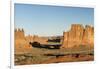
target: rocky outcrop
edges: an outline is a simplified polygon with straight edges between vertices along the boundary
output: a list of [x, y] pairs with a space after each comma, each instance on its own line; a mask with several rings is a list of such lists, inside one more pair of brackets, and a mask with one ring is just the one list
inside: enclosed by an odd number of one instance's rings
[[29, 44], [29, 42], [27, 41], [25, 36], [23, 28], [22, 30], [20, 29], [15, 29], [15, 53], [17, 50], [17, 52], [21, 51], [32, 48]]
[[33, 40], [33, 42], [39, 42], [41, 44], [47, 44], [48, 38], [42, 37], [40, 37], [36, 35], [34, 35]]
[[41, 37], [34, 35], [33, 36], [31, 35], [25, 36], [24, 30], [22, 29], [15, 29], [15, 33], [14, 31], [15, 35], [15, 51], [18, 51], [16, 52], [21, 51], [28, 49], [32, 49], [32, 46], [28, 43], [33, 42], [39, 42], [41, 44], [47, 44], [48, 38], [42, 37]]
[[29, 35], [24, 38], [28, 41], [26, 42], [33, 42], [34, 38], [33, 40], [34, 36], [30, 35]]
[[15, 29], [15, 39], [25, 39], [24, 30], [22, 29]]
[[71, 30], [67, 31], [69, 32], [64, 32], [63, 35], [63, 42], [61, 48], [70, 48], [75, 46], [84, 45], [93, 46], [94, 44], [94, 28], [88, 25], [86, 25], [84, 29], [83, 25], [79, 24], [72, 24], [71, 26]]
[[82, 41], [83, 45], [88, 45], [93, 46], [94, 44], [94, 27], [88, 26], [90, 25], [86, 25], [85, 28], [84, 32], [83, 33], [83, 40]]

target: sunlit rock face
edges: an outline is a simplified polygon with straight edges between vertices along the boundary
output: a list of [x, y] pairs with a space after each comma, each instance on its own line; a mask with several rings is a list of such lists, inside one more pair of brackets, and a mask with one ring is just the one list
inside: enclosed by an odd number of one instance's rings
[[34, 35], [33, 40], [33, 42], [39, 42], [41, 44], [47, 44], [48, 38], [42, 37], [40, 37], [36, 35]]
[[31, 35], [27, 35], [25, 38], [27, 42], [33, 42], [34, 38], [35, 37]]
[[81, 45], [86, 45], [93, 46], [94, 42], [94, 28], [90, 26], [86, 25], [84, 29], [83, 25], [79, 24], [72, 24], [71, 27], [72, 28], [68, 31], [63, 33], [63, 42], [61, 48], [68, 48]]
[[86, 24], [85, 29], [83, 33], [83, 40], [82, 41], [83, 45], [88, 45], [93, 46], [94, 44], [94, 28], [88, 25], [87, 26]]
[[24, 30], [22, 29], [15, 29], [15, 39], [14, 37], [15, 41], [15, 51], [23, 51], [24, 49], [28, 49], [32, 48], [29, 44], [29, 43], [26, 39], [24, 32]]
[[47, 41], [48, 39], [44, 37], [40, 37], [36, 35], [27, 35], [26, 37], [23, 29], [15, 29], [15, 33], [14, 31], [15, 35], [14, 33], [15, 36], [14, 40], [15, 38], [15, 51], [23, 51], [28, 49], [32, 49], [32, 45], [31, 47], [30, 42], [39, 42], [41, 44], [47, 44]]
[[24, 34], [24, 30], [22, 29], [15, 29], [15, 36], [16, 38], [14, 39], [24, 39], [25, 35]]

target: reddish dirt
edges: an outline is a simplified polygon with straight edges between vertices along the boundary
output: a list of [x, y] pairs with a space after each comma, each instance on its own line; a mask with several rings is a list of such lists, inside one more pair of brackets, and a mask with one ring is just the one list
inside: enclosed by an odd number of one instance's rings
[[51, 59], [43, 62], [40, 64], [45, 64], [43, 63], [47, 64], [51, 63], [55, 63], [68, 62], [74, 62], [78, 61], [76, 62], [81, 61], [93, 61], [94, 59], [94, 57], [90, 55], [81, 56], [77, 58], [75, 57], [73, 57], [69, 55], [70, 56], [64, 56], [56, 58]]

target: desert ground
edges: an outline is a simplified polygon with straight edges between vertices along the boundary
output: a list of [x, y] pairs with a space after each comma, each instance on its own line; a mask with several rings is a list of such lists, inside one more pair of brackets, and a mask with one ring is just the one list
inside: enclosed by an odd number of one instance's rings
[[74, 62], [78, 61], [76, 62], [83, 61], [93, 61], [94, 59], [94, 52], [93, 48], [84, 47], [80, 46], [80, 47], [68, 49], [51, 49], [37, 48], [34, 47], [34, 48], [28, 50], [28, 48], [26, 53], [26, 50], [22, 52], [16, 52], [15, 55], [15, 65], [20, 65], [35, 64], [42, 64], [47, 63], [45, 64], [52, 63], [67, 62]]

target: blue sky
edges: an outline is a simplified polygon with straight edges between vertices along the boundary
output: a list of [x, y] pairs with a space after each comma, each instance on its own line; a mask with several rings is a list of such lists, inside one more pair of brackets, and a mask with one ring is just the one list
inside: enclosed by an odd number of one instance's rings
[[65, 6], [67, 7], [61, 6], [56, 6], [42, 5], [26, 4], [20, 4], [16, 3], [15, 6], [14, 12], [15, 18], [15, 28], [23, 28], [25, 30], [25, 34], [27, 35], [32, 34], [32, 35], [47, 36], [62, 35], [63, 35], [63, 31], [66, 31], [70, 29], [71, 24], [77, 24], [90, 25], [94, 26], [94, 9], [92, 8], [85, 8], [75, 7], [71, 7]]

